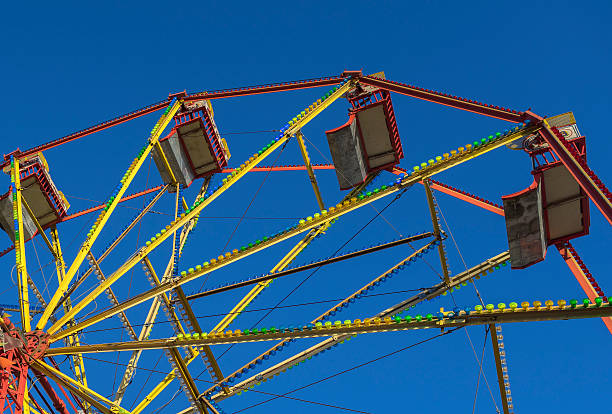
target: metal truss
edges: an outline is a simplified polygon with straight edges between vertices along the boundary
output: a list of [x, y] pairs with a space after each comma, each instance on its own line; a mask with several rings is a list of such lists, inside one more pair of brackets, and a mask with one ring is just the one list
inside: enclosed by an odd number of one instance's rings
[[[425, 315], [405, 315], [406, 311], [420, 303], [447, 294], [507, 264], [510, 252], [503, 252], [455, 276], [451, 275], [443, 243], [446, 235], [439, 222], [437, 204], [432, 191], [442, 192], [503, 216], [501, 206], [433, 179], [435, 175], [515, 141], [537, 135], [548, 145], [608, 221], [612, 224], [612, 194], [557, 130], [543, 118], [529, 111], [521, 112], [385, 79], [380, 75], [365, 76], [359, 71], [346, 71], [337, 76], [205, 92], [173, 94], [159, 102], [30, 149], [5, 155], [1, 166], [10, 173], [15, 245], [4, 250], [0, 256], [14, 250], [18, 285], [20, 329], [16, 328], [6, 317], [0, 318], [3, 351], [0, 357], [0, 408], [13, 413], [46, 413], [38, 398], [50, 398], [54, 410], [67, 414], [69, 405], [74, 411], [141, 414], [176, 378], [192, 407], [186, 411], [220, 414], [217, 402], [243, 392], [336, 345], [361, 334], [422, 329], [453, 330], [469, 326], [484, 325], [490, 329], [502, 404], [505, 414], [513, 410], [500, 324], [601, 317], [612, 333], [612, 305], [570, 242], [555, 246], [589, 298], [581, 302], [575, 300], [489, 305]], [[335, 204], [327, 208], [314, 171], [334, 169], [333, 165], [312, 164], [301, 129], [337, 100], [375, 88], [518, 124], [506, 131], [447, 152], [407, 171], [396, 166], [389, 169], [397, 179], [369, 192], [368, 187], [381, 172], [372, 175]], [[304, 109], [280, 129], [280, 134], [264, 148], [235, 167], [222, 169], [229, 174], [217, 188], [209, 190], [210, 178], [206, 179], [193, 204], [188, 204], [159, 140], [171, 121], [192, 106], [211, 100], [320, 87], [333, 86], [331, 91]], [[43, 226], [24, 197], [20, 177], [20, 163], [33, 155], [160, 110], [164, 110], [143, 146], [105, 203], [64, 217], [50, 228]], [[180, 271], [179, 257], [203, 210], [209, 206], [250, 172], [306, 170], [319, 209], [286, 229]], [[227, 329], [274, 279], [415, 241], [425, 243], [414, 252], [311, 321], [295, 327]], [[396, 200], [415, 184], [423, 184], [433, 230], [295, 268], [289, 265], [337, 220], [379, 200]], [[426, 253], [437, 248], [442, 274], [440, 282], [368, 318], [331, 321], [335, 314]], [[186, 296], [183, 285], [297, 236], [302, 238], [266, 273]], [[100, 265], [171, 187], [176, 190], [174, 218], [114, 271], [104, 273]], [[47, 303], [27, 271], [24, 217], [27, 213], [53, 258], [59, 285]], [[90, 388], [96, 380], [86, 374], [83, 353], [133, 351], [113, 401]], [[173, 369], [130, 411], [120, 406], [144, 350], [164, 350]], [[154, 197], [99, 256], [91, 250], [119, 203], [156, 192]], [[246, 286], [252, 288], [206, 333], [189, 301]], [[224, 375], [212, 351], [214, 345], [280, 341], [232, 373]], [[100, 213], [71, 261], [65, 261], [56, 224], [96, 212]], [[125, 195], [152, 150], [157, 153], [170, 179], [168, 184]], [[85, 345], [80, 336], [93, 326], [116, 314], [132, 341]], [[152, 288], [120, 302], [112, 285], [140, 263]], [[324, 338], [318, 343], [244, 379], [241, 375], [292, 341], [314, 337]], [[304, 166], [265, 166], [262, 162], [292, 139], [297, 141]], [[149, 339], [160, 310], [164, 311], [175, 333], [171, 338]], [[172, 254], [163, 272], [155, 269], [150, 258], [167, 239], [172, 239]], [[200, 357], [214, 384], [200, 390], [188, 367]], [[128, 320], [127, 311], [148, 301], [152, 301], [141, 325]], [[103, 292], [110, 298], [111, 308], [83, 316], [85, 311]], [[93, 272], [100, 283], [77, 302], [75, 292]], [[52, 356], [69, 355], [75, 378], [61, 371]], [[34, 398], [28, 385], [30, 371], [43, 388]], [[30, 302], [30, 290], [42, 307], [38, 321], [33, 322], [36, 312]], [[83, 264], [90, 267], [77, 278]]]

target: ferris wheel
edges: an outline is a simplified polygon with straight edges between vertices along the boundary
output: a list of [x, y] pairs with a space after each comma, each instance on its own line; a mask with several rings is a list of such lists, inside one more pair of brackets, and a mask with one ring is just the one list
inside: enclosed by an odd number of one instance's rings
[[[502, 332], [503, 323], [600, 318], [612, 334], [612, 296], [607, 298], [570, 241], [589, 234], [591, 204], [612, 224], [612, 194], [586, 163], [586, 144], [572, 112], [550, 117], [491, 105], [389, 80], [381, 73], [366, 76], [360, 71], [346, 71], [337, 76], [197, 93], [175, 93], [164, 100], [25, 151], [17, 150], [4, 155], [2, 169], [10, 178], [10, 189], [0, 197], [0, 225], [13, 245], [1, 252], [2, 256], [14, 255], [14, 278], [17, 290], [16, 305], [1, 305], [0, 408], [6, 413], [150, 413], [166, 405], [159, 396], [177, 383], [188, 406], [181, 413], [222, 413], [225, 400], [259, 388], [261, 384], [292, 372], [292, 368], [363, 334], [430, 329], [442, 336], [469, 326], [485, 325], [493, 347], [501, 407], [506, 414], [514, 411]], [[202, 215], [208, 211], [223, 212], [226, 193], [245, 191], [240, 182], [257, 172], [280, 174], [290, 171], [304, 171], [317, 209], [303, 216], [301, 205], [289, 225], [238, 240], [235, 227], [221, 253], [197, 251], [198, 262], [185, 258], [186, 244], [195, 237]], [[324, 311], [288, 326], [269, 322], [241, 325], [241, 317], [256, 298], [273, 289], [272, 282], [306, 271], [369, 257], [402, 245], [411, 249], [401, 260], [390, 263], [363, 285], [352, 285], [355, 291]], [[108, 176], [109, 196], [104, 203], [73, 213], [60, 181], [51, 176], [62, 165], [49, 165], [44, 152], [129, 121], [163, 111], [140, 148], [135, 149], [123, 175]], [[422, 310], [416, 307], [451, 294], [502, 268], [523, 269], [542, 261], [557, 249], [588, 298], [490, 304], [481, 300], [471, 306]], [[402, 141], [391, 94], [411, 97], [508, 122], [509, 126], [424, 160], [411, 160]], [[347, 221], [364, 207], [383, 203], [375, 218], [406, 193], [423, 188], [429, 229], [348, 252], [339, 249], [333, 254], [299, 265], [294, 263], [315, 240], [324, 238], [338, 220]], [[246, 158], [217, 127], [213, 106], [216, 100], [324, 87], [325, 93], [299, 110], [256, 149], [251, 140]], [[435, 194], [443, 193], [503, 217], [508, 248], [453, 275], [449, 269], [446, 248], [450, 234], [441, 217]], [[522, 191], [502, 196], [502, 206], [439, 181], [433, 176], [505, 147], [520, 150], [532, 161], [533, 183]], [[379, 286], [426, 257], [439, 263], [439, 281], [358, 319], [343, 319], [339, 313], [373, 295]], [[324, 131], [329, 155], [324, 164], [312, 163], [309, 151], [315, 148], [302, 129], [332, 105], [345, 107], [349, 114]], [[98, 355], [119, 354], [128, 355], [110, 397], [95, 389], [108, 386], [109, 376], [101, 369], [88, 369]], [[45, 244], [56, 278], [52, 283], [31, 271], [34, 242]], [[90, 217], [91, 227], [83, 229], [75, 255], [63, 254], [67, 241], [61, 237], [62, 225]], [[218, 348], [259, 346], [256, 354], [228, 367], [220, 360]], [[215, 320], [201, 318], [193, 306], [231, 293]], [[158, 384], [143, 382], [138, 370], [156, 371], [155, 358], [167, 360], [170, 367]], [[285, 151], [288, 142], [296, 142], [303, 162], [298, 165], [279, 165], [277, 155]], [[336, 178], [326, 175], [325, 187], [334, 186], [342, 196], [331, 203], [316, 172], [333, 169]], [[148, 162], [156, 184], [134, 193], [134, 183], [143, 177]], [[119, 213], [122, 202], [145, 200], [132, 218]], [[172, 207], [172, 214], [146, 222], [162, 202]], [[253, 273], [224, 272], [242, 261], [252, 263]], [[125, 398], [137, 382], [143, 385], [130, 407]], [[243, 200], [244, 218], [254, 199], [246, 195]], [[282, 251], [281, 259], [271, 262], [270, 250]], [[126, 242], [138, 232], [138, 249]], [[308, 340], [308, 348], [295, 350], [295, 344]]]

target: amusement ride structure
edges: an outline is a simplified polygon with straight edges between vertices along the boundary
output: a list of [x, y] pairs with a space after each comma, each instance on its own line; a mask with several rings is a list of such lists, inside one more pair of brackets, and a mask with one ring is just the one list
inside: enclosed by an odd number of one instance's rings
[[[0, 411], [8, 413], [148, 413], [164, 403], [156, 399], [170, 384], [179, 384], [190, 405], [181, 412], [222, 413], [223, 400], [239, 395], [303, 362], [361, 334], [433, 328], [443, 334], [474, 324], [488, 327], [497, 370], [502, 412], [514, 412], [501, 328], [503, 323], [595, 318], [601, 318], [612, 334], [612, 296], [607, 298], [569, 241], [589, 234], [591, 202], [612, 225], [612, 195], [587, 164], [585, 138], [581, 136], [572, 112], [546, 118], [529, 111], [516, 111], [389, 80], [381, 73], [366, 76], [360, 71], [346, 71], [337, 76], [198, 93], [175, 93], [162, 101], [36, 147], [3, 155], [2, 169], [10, 178], [10, 190], [0, 198], [0, 225], [13, 244], [0, 255], [14, 254], [18, 305], [4, 305], [0, 325], [1, 352]], [[199, 215], [248, 174], [257, 171], [277, 172], [303, 170], [308, 175], [319, 208], [284, 229], [230, 246], [221, 254], [192, 264], [181, 259], [185, 244], [197, 227]], [[408, 245], [413, 251], [325, 312], [291, 326], [246, 326], [228, 329], [252, 301], [276, 279], [399, 246]], [[123, 175], [111, 178], [117, 183], [104, 204], [71, 214], [59, 180], [54, 181], [43, 152], [157, 111], [164, 111]], [[522, 269], [544, 260], [549, 246], [558, 251], [588, 298], [490, 304], [418, 314], [405, 311], [467, 285], [501, 267]], [[396, 198], [412, 188], [424, 188], [431, 222], [430, 230], [297, 266], [291, 264], [311, 242], [323, 236], [334, 222], [377, 200]], [[513, 125], [405, 169], [399, 166], [404, 154], [391, 97], [395, 93], [506, 121]], [[327, 87], [327, 92], [282, 124], [271, 140], [247, 158], [236, 160], [216, 125], [212, 104], [218, 99], [305, 89]], [[454, 275], [450, 272], [444, 245], [448, 235], [440, 220], [434, 193], [439, 191], [504, 217], [508, 249]], [[433, 179], [435, 175], [500, 148], [522, 150], [532, 159], [534, 183], [519, 193], [502, 196], [502, 206]], [[384, 281], [431, 251], [437, 255], [442, 269], [438, 283], [362, 319], [340, 320], [337, 313], [368, 296]], [[281, 260], [257, 274], [237, 276], [187, 294], [183, 286], [248, 257], [285, 241], [292, 244]], [[321, 166], [311, 163], [302, 128], [333, 103], [348, 105], [348, 120], [339, 120], [336, 128], [325, 131], [332, 161]], [[166, 357], [172, 367], [161, 383], [150, 385], [135, 407], [128, 407], [122, 400], [149, 349]], [[87, 370], [86, 358], [96, 353], [118, 353], [122, 350], [131, 354], [120, 381], [110, 399], [95, 391], [97, 381], [105, 381], [101, 372]], [[53, 261], [58, 281], [45, 299], [41, 281], [28, 272], [26, 257], [33, 238], [46, 243]], [[242, 288], [247, 292], [237, 303], [230, 304], [216, 325], [206, 326], [191, 308], [194, 301]], [[175, 214], [164, 226], [142, 230], [148, 239], [136, 250], [121, 243], [163, 197], [172, 202]], [[271, 346], [255, 358], [242, 361], [240, 369], [226, 370], [215, 354], [215, 346], [266, 341]], [[119, 203], [149, 194], [150, 198], [104, 250], [96, 241], [116, 215]], [[62, 254], [59, 230], [65, 222], [89, 215], [98, 215], [83, 236], [75, 257]], [[321, 169], [335, 170], [339, 188], [347, 193], [332, 204], [326, 204], [314, 171]], [[161, 184], [128, 195], [128, 190], [148, 159], [158, 169]], [[269, 165], [272, 158], [291, 140], [297, 142], [304, 164], [287, 166]], [[147, 280], [151, 287], [123, 298], [115, 289], [119, 280], [136, 269], [135, 277]], [[130, 339], [91, 343], [96, 327], [118, 322]], [[288, 346], [305, 338], [321, 338], [318, 343], [294, 354]], [[103, 270], [103, 262], [114, 250], [123, 256], [121, 266]], [[207, 385], [196, 382], [191, 368], [205, 366]], [[196, 198], [188, 199], [184, 190], [196, 183], [199, 188]], [[110, 302], [98, 308], [96, 299], [107, 295]], [[168, 329], [155, 332], [162, 318]], [[147, 311], [128, 315], [136, 306]]]

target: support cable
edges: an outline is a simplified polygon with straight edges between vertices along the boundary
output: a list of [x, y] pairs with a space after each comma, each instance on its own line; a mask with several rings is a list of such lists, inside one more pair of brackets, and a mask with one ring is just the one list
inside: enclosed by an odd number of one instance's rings
[[[292, 390], [281, 395], [283, 397], [287, 395], [315, 385], [333, 378], [346, 373], [370, 364], [391, 356], [433, 340], [452, 333], [456, 331], [456, 329], [452, 329], [441, 333], [434, 336], [407, 346], [386, 354], [344, 370], [318, 380]], [[269, 402], [281, 397], [274, 397], [231, 413], [232, 414], [236, 414]]]
[[[438, 203], [437, 205], [439, 212], [450, 235], [454, 245], [457, 251], [467, 272], [468, 270], [467, 264], [461, 252], [452, 232]], [[478, 357], [469, 333], [467, 329], [464, 329], [465, 332], [478, 364], [479, 364], [479, 376], [482, 369], [482, 361]], [[500, 411], [498, 407], [494, 397], [486, 375], [484, 372], [482, 372], [485, 382], [489, 391], [489, 393], [498, 413]], [[476, 283], [474, 279], [472, 279], [471, 282], [477, 296], [483, 308], [485, 305], [484, 301], [477, 287]], [[451, 291], [451, 297], [456, 307], [457, 305]], [[435, 202], [435, 196], [432, 195], [433, 198]], [[491, 336], [495, 335], [491, 331]]]
[[[331, 255], [333, 256], [339, 252], [349, 243], [356, 237], [376, 219], [383, 212], [401, 197], [405, 193], [407, 189], [404, 189], [397, 194], [382, 210], [375, 215], [345, 242]], [[319, 271], [321, 267], [317, 267], [305, 278], [297, 285], [270, 310], [255, 323], [254, 326], [260, 323], [275, 310], [280, 305], [296, 291], [309, 279]], [[229, 351], [234, 346], [232, 345], [226, 349], [223, 353], [219, 355], [219, 359]]]

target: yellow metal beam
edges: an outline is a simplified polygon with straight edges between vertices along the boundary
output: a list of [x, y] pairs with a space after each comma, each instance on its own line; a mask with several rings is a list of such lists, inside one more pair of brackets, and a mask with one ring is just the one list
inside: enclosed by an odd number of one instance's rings
[[11, 179], [14, 185], [13, 200], [13, 217], [16, 222], [15, 239], [16, 268], [18, 276], [20, 311], [21, 324], [23, 331], [27, 332], [31, 331], [31, 322], [29, 306], [28, 277], [26, 264], [25, 245], [25, 240], [23, 230], [22, 191], [20, 180], [20, 161], [16, 158], [12, 158], [12, 164]]
[[[99, 263], [94, 256], [90, 251], [87, 255], [90, 264], [93, 268], [100, 283], [103, 283], [106, 279], [106, 278], [100, 267]], [[128, 334], [133, 340], [137, 340], [137, 335], [125, 312], [120, 312], [118, 315], [124, 327]], [[117, 297], [113, 291], [110, 286], [106, 290], [107, 295], [109, 300], [113, 306], [117, 306], [119, 302]], [[67, 313], [70, 311], [68, 309]]]
[[444, 281], [448, 283], [449, 281], [449, 273], [447, 261], [446, 256], [442, 242], [442, 236], [439, 223], [438, 215], [436, 209], [436, 204], [429, 184], [429, 180], [425, 179], [423, 182], [425, 189], [428, 205], [433, 226], [434, 234], [437, 239], [440, 240], [440, 244], [438, 246], [438, 251], [443, 273]]
[[[452, 289], [457, 288], [471, 280], [486, 274], [509, 260], [509, 252], [505, 251], [451, 278], [450, 284], [442, 282], [402, 302], [380, 312], [373, 317], [383, 318], [396, 315], [404, 310], [412, 307], [423, 301], [430, 300]], [[303, 352], [292, 356], [269, 368], [241, 381], [230, 388], [230, 394], [218, 393], [211, 398], [216, 401], [224, 399], [256, 384], [262, 380], [269, 379], [292, 366], [309, 358], [341, 340], [351, 338], [343, 336], [322, 341]], [[416, 251], [358, 290], [341, 302], [311, 321], [313, 323], [327, 316], [333, 311], [338, 310], [345, 303], [356, 298], [357, 294], [362, 294], [367, 291], [369, 287], [426, 250], [432, 244], [430, 243]], [[238, 372], [259, 360], [285, 343], [281, 341], [235, 371], [226, 378], [234, 377]], [[204, 393], [212, 391], [216, 384], [206, 389]]]
[[[83, 329], [119, 312], [123, 311], [146, 301], [160, 294], [168, 291], [214, 271], [304, 232], [320, 226], [343, 215], [409, 187], [433, 175], [489, 152], [521, 137], [531, 135], [536, 128], [532, 126], [496, 139], [486, 144], [475, 147], [460, 148], [459, 152], [453, 151], [449, 154], [445, 154], [445, 158], [415, 171], [409, 176], [399, 180], [398, 185], [380, 187], [377, 192], [373, 191], [371, 195], [361, 199], [354, 197], [311, 217], [307, 220], [302, 220], [290, 230], [243, 251], [235, 251], [217, 259], [211, 259], [211, 264], [188, 273], [184, 271], [179, 278], [163, 283], [159, 286], [125, 301], [118, 306], [100, 313], [84, 320], [76, 326], [58, 332], [59, 328], [63, 323], [61, 319], [49, 329], [52, 342], [71, 334], [76, 330]], [[184, 218], [191, 217], [191, 213], [174, 223], [184, 224]], [[136, 254], [130, 261], [139, 259], [140, 255]], [[119, 271], [128, 271], [123, 268]], [[169, 226], [171, 231], [174, 226]], [[106, 282], [111, 281], [112, 276]]]
[[168, 348], [169, 352], [175, 368], [182, 380], [181, 383], [182, 387], [187, 395], [188, 399], [197, 410], [201, 413], [207, 412], [200, 400], [200, 394], [194, 381], [190, 374], [188, 369], [181, 356], [176, 348]]
[[[54, 252], [57, 276], [60, 284], [65, 276], [65, 265], [57, 228], [54, 225], [50, 230], [52, 241], [52, 245]], [[75, 352], [71, 357], [75, 374], [78, 381], [85, 386], [87, 386], [87, 379], [85, 371], [84, 362], [81, 354]], [[80, 346], [80, 341], [78, 335], [76, 334], [68, 337], [67, 341], [70, 346]], [[63, 305], [66, 313], [71, 309], [71, 301], [69, 297], [64, 301]], [[74, 318], [68, 322], [70, 327], [75, 324]], [[87, 403], [84, 409], [88, 409]]]
[[308, 173], [309, 178], [315, 194], [319, 207], [322, 211], [325, 208], [317, 181], [311, 163], [308, 152], [305, 145], [302, 132], [298, 131], [296, 135], [300, 150], [302, 156]]
[[[211, 331], [212, 332], [222, 331], [227, 328], [237, 316], [241, 314], [244, 310], [272, 281], [267, 281], [265, 282], [261, 282], [254, 286], [239, 302]], [[308, 246], [317, 235], [323, 233], [329, 226], [329, 222], [325, 225], [318, 229], [313, 229], [289, 252], [283, 257], [279, 263], [272, 268], [272, 273], [282, 270], [292, 262], [299, 253]]]
[[[200, 349], [190, 348], [190, 352], [201, 355], [203, 360], [213, 380], [218, 381], [224, 378], [212, 351], [209, 346], [205, 346]], [[177, 306], [181, 307], [193, 332], [203, 332], [180, 285], [174, 291], [178, 299]], [[179, 238], [179, 244], [178, 248], [180, 257], [183, 248], [189, 234], [193, 229], [199, 217], [195, 215], [182, 229]], [[163, 283], [170, 278], [174, 265], [175, 265], [173, 256], [169, 262], [163, 279]], [[196, 200], [200, 197], [204, 195], [210, 182], [210, 178], [207, 178], [203, 184]], [[174, 315], [175, 311], [167, 298], [165, 292], [162, 296], [166, 302], [166, 306]], [[146, 265], [153, 275], [154, 273], [151, 264], [147, 257]], [[155, 282], [158, 287], [161, 282], [155, 275]], [[176, 205], [176, 212], [175, 219], [178, 215], [178, 202]], [[186, 333], [185, 332], [181, 326], [182, 333]]]
[[[204, 353], [205, 358], [204, 358], [207, 369], [211, 375], [212, 379], [216, 381], [220, 381], [223, 379], [223, 375], [211, 349], [207, 346], [203, 346], [199, 351]], [[203, 332], [181, 287], [180, 286], [175, 289], [178, 301], [185, 311], [189, 322], [194, 331], [198, 333]]]
[[202, 335], [198, 338], [169, 338], [140, 341], [84, 345], [77, 348], [50, 348], [45, 355], [65, 355], [74, 352], [90, 353], [113, 352], [141, 349], [175, 349], [183, 346], [218, 345], [253, 342], [320, 337], [332, 337], [336, 335], [351, 335], [367, 333], [407, 330], [452, 328], [481, 325], [487, 325], [491, 323], [515, 323], [594, 318], [612, 315], [612, 304], [608, 303], [570, 306], [568, 301], [560, 300], [557, 305], [553, 304], [543, 307], [535, 301], [533, 306], [511, 308], [483, 309], [477, 307], [472, 312], [460, 311], [457, 315], [441, 317], [416, 315], [415, 317], [394, 319], [390, 316], [365, 318], [319, 325], [313, 328], [308, 328], [308, 323], [304, 323], [301, 329], [290, 329], [280, 330], [271, 328], [265, 332], [245, 330], [228, 331], [224, 333]]
[[[98, 262], [101, 263], [113, 250], [122, 240], [140, 221], [154, 206], [161, 197], [167, 192], [169, 185], [165, 185], [145, 207], [132, 221], [121, 233], [113, 243], [102, 253], [98, 259]], [[94, 270], [90, 268], [83, 276], [84, 277]]]
[[[177, 314], [176, 314], [166, 293], [154, 298], [137, 340], [143, 340], [148, 338], [152, 330], [154, 322], [163, 300], [168, 311], [168, 317], [175, 327], [176, 331], [181, 333], [185, 333]], [[127, 387], [130, 383], [138, 362], [141, 355], [141, 351], [134, 351], [131, 356], [115, 396], [115, 403], [119, 404], [122, 400]], [[153, 285], [159, 285], [160, 281], [148, 257], [142, 259], [143, 267], [149, 278], [153, 281]], [[174, 255], [172, 254], [169, 260], [162, 281], [171, 275], [174, 264]], [[178, 218], [179, 195], [178, 186], [175, 182], [177, 189], [175, 199], [175, 210], [174, 219]], [[175, 238], [173, 238], [173, 245], [172, 252], [174, 252], [175, 246]]]
[[[138, 157], [134, 159], [121, 181], [119, 188], [109, 200], [106, 206], [100, 214], [79, 250], [75, 259], [70, 266], [63, 281], [51, 299], [47, 308], [37, 323], [37, 329], [43, 329], [56, 305], [70, 284], [90, 249], [93, 244], [134, 178], [155, 144], [158, 140], [163, 131], [182, 104], [176, 100], [173, 106], [167, 109], [153, 129], [150, 136], [148, 145], [142, 149]], [[64, 323], [74, 316], [81, 308], [76, 310], [78, 305], [73, 308], [71, 313], [66, 314], [62, 323]], [[106, 286], [100, 291], [101, 292], [105, 290]]]
[[[180, 316], [176, 312], [172, 305], [171, 301], [166, 292], [162, 294], [157, 297], [162, 300], [169, 311], [170, 315], [169, 317], [174, 324], [179, 330], [179, 332], [183, 334], [187, 332], [182, 326], [180, 320]], [[159, 278], [149, 258], [145, 257], [142, 261], [150, 273], [154, 283], [158, 287], [162, 282]], [[168, 262], [168, 266], [164, 274], [164, 278], [167, 279], [167, 275], [172, 275], [172, 264]]]
[[326, 108], [339, 98], [353, 86], [351, 81], [338, 88], [325, 100], [311, 109], [291, 125], [279, 139], [272, 143], [259, 153], [255, 154], [225, 179], [225, 183], [207, 199], [200, 199], [190, 211], [174, 221], [148, 243], [129, 259], [103, 283], [73, 308], [71, 314], [66, 315], [48, 329], [49, 334], [57, 332], [69, 317], [72, 317], [82, 310], [86, 305], [90, 303], [109, 286], [117, 280], [139, 262], [142, 257], [147, 255], [162, 243], [175, 231], [201, 212], [207, 206], [274, 151], [284, 144], [289, 138]]

